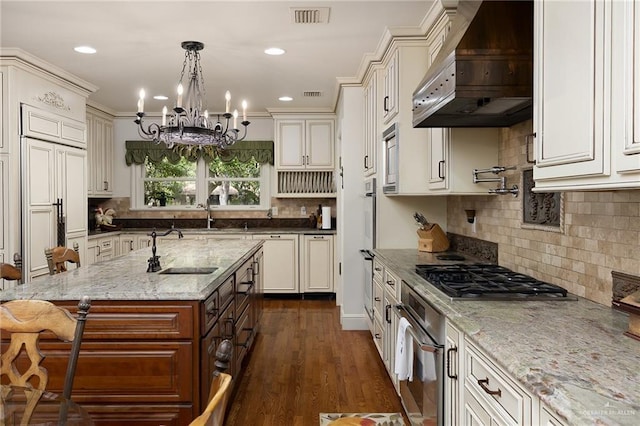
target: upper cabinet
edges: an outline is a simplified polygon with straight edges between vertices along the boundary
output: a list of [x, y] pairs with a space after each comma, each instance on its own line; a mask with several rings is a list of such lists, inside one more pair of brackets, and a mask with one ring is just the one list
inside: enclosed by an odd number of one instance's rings
[[86, 122], [87, 126], [88, 181], [88, 197], [111, 197], [113, 194], [113, 117], [106, 113], [90, 106], [87, 106]]
[[334, 118], [309, 118], [307, 119], [275, 119], [276, 133], [276, 168], [280, 170], [334, 170]]
[[623, 2], [605, 2], [593, 0], [578, 2], [535, 2], [535, 89], [534, 104], [535, 158], [534, 177], [537, 189], [547, 191], [640, 188], [640, 61], [639, 56], [640, 4], [638, 0]]
[[398, 113], [399, 95], [399, 86], [398, 57], [399, 55], [396, 49], [388, 58], [383, 71], [383, 89], [382, 108], [383, 120], [386, 125]]
[[276, 196], [281, 198], [288, 197], [335, 197], [336, 192], [334, 175], [335, 137], [335, 118], [333, 114], [303, 115], [274, 116], [275, 122], [275, 151], [276, 185]]
[[363, 125], [364, 123], [363, 142], [363, 158], [364, 176], [367, 177], [376, 174], [376, 162], [377, 156], [376, 143], [378, 138], [377, 125], [377, 70], [372, 69], [364, 83], [363, 100], [364, 110]]

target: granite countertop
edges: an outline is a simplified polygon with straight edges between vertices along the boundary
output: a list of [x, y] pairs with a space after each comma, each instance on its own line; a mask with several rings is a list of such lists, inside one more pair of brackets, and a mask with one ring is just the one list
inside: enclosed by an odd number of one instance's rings
[[[279, 228], [259, 227], [253, 228], [249, 227], [246, 231], [242, 228], [214, 228], [210, 229], [204, 228], [178, 228], [186, 235], [209, 235], [213, 236], [217, 235], [234, 234], [246, 234], [250, 235], [257, 234], [302, 234], [325, 235], [336, 235], [336, 229], [325, 229], [305, 228], [293, 227]], [[91, 239], [111, 235], [118, 235], [126, 233], [149, 233], [153, 229], [147, 228], [124, 228], [117, 231], [90, 231], [88, 238]], [[157, 229], [158, 232], [163, 232], [167, 229]]]
[[471, 341], [490, 355], [497, 364], [569, 424], [574, 425], [637, 425], [640, 412], [640, 342], [623, 335], [628, 323], [627, 314], [582, 298], [572, 301], [463, 301], [450, 299], [414, 272], [415, 264], [442, 263], [455, 263], [436, 260], [435, 254], [422, 252], [412, 249], [375, 249], [375, 253], [383, 263], [418, 292], [465, 334]]
[[213, 241], [180, 239], [173, 241], [164, 241], [156, 249], [163, 270], [172, 267], [193, 267], [214, 266], [219, 267], [214, 273], [203, 275], [173, 275], [146, 272], [151, 249], [147, 248], [136, 250], [115, 259], [77, 268], [71, 267], [67, 272], [51, 276], [38, 277], [31, 282], [0, 292], [0, 301], [18, 299], [69, 300], [78, 300], [86, 294], [94, 301], [99, 300], [204, 300], [264, 243], [260, 240], [237, 240]]

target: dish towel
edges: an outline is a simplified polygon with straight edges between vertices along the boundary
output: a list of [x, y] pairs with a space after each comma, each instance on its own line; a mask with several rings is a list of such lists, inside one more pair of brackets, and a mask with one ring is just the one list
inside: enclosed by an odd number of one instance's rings
[[394, 371], [398, 376], [398, 380], [404, 380], [413, 381], [413, 339], [409, 333], [408, 328], [411, 326], [407, 319], [403, 317], [400, 320], [398, 328], [395, 357], [395, 364]]

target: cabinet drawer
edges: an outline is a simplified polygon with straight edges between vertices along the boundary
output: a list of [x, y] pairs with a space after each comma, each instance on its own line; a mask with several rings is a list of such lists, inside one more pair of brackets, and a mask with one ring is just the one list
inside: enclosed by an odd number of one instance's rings
[[253, 267], [253, 259], [250, 259], [237, 271], [236, 276], [235, 304], [236, 314], [238, 316], [245, 310], [249, 302], [251, 293], [253, 293], [254, 284]]
[[373, 265], [373, 275], [374, 279], [378, 279], [378, 281], [383, 282], [383, 273], [384, 269], [383, 265], [378, 259], [374, 258]]
[[253, 328], [251, 322], [251, 317], [250, 313], [251, 311], [248, 307], [241, 315], [235, 327], [235, 346], [234, 350], [236, 354], [235, 358], [236, 360], [236, 371], [240, 371], [240, 367], [249, 347], [250, 347], [253, 337]]
[[232, 275], [209, 296], [204, 302], [201, 314], [201, 335], [205, 335], [220, 317], [222, 311], [234, 299], [234, 287], [235, 279], [233, 275]]
[[113, 239], [106, 239], [102, 240], [103, 239], [99, 240], [98, 245], [100, 247], [101, 251], [109, 251], [113, 249], [114, 244]]
[[384, 284], [386, 289], [396, 300], [400, 300], [400, 281], [395, 274], [386, 268], [385, 268], [383, 276], [384, 276]]
[[383, 340], [384, 336], [383, 332], [383, 328], [379, 320], [374, 317], [373, 325], [374, 327], [373, 331], [373, 335], [374, 343], [378, 351], [380, 356], [383, 357], [383, 344], [384, 344]]
[[520, 388], [509, 378], [501, 372], [467, 340], [466, 355], [466, 368], [465, 387], [475, 395], [486, 402], [488, 406], [492, 408], [504, 418], [519, 425], [531, 424], [531, 398], [524, 390]]
[[[155, 305], [151, 302], [147, 302], [143, 305], [136, 303], [109, 303], [94, 301], [89, 311], [83, 335], [83, 342], [89, 340], [118, 340], [125, 339], [146, 340], [169, 339], [191, 339], [194, 334], [193, 320], [194, 316], [194, 307], [191, 302], [187, 302], [183, 305]], [[55, 303], [67, 309], [75, 316], [77, 312], [77, 305], [69, 305], [65, 302]], [[52, 339], [57, 340], [51, 334]]]

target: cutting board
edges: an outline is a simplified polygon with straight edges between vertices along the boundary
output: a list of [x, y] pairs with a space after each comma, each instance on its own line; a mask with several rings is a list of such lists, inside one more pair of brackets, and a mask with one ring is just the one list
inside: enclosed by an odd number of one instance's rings
[[637, 291], [620, 300], [619, 305], [619, 309], [628, 313], [629, 313], [629, 321], [628, 330], [624, 334], [630, 337], [640, 340], [640, 291]]

